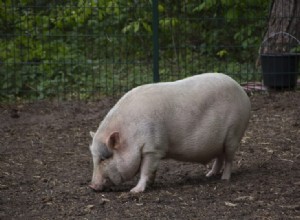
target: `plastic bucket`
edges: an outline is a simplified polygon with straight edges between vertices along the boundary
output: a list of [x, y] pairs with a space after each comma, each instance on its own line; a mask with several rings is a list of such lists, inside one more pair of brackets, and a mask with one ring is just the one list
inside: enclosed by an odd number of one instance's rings
[[270, 39], [278, 35], [284, 35], [289, 37], [296, 41], [298, 45], [300, 45], [300, 41], [296, 38], [288, 33], [284, 32], [279, 32], [273, 34], [265, 40], [262, 43], [260, 47], [260, 55], [262, 70], [264, 85], [271, 88], [280, 89], [294, 89], [297, 84], [297, 79], [299, 72], [298, 66], [300, 55], [299, 53], [278, 53], [272, 54], [268, 53], [262, 54], [261, 51], [264, 44]]
[[294, 89], [297, 84], [297, 78], [299, 73], [298, 66], [300, 54], [260, 54], [263, 76], [264, 85], [271, 88], [280, 89]]

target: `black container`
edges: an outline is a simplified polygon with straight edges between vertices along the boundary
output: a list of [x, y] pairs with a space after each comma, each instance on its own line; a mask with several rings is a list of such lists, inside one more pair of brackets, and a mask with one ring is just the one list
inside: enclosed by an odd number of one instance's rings
[[290, 53], [292, 54], [261, 54], [261, 61], [263, 76], [264, 85], [270, 88], [279, 89], [294, 89], [297, 84], [297, 77], [299, 73], [298, 66], [300, 54]]

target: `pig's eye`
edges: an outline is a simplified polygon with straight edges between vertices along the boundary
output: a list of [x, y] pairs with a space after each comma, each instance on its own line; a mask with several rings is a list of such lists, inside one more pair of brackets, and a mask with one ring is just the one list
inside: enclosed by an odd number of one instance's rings
[[99, 163], [100, 163], [106, 160], [107, 159], [109, 159], [103, 156], [100, 156], [99, 159]]
[[99, 161], [101, 162], [105, 160], [105, 158], [104, 157], [100, 157], [100, 160]]

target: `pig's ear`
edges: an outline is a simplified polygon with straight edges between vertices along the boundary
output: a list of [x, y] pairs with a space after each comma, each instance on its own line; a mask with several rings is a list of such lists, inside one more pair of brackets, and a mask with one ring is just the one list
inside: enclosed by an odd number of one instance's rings
[[107, 146], [112, 149], [118, 149], [120, 146], [120, 136], [119, 132], [113, 132], [108, 138], [106, 142]]
[[95, 132], [90, 131], [90, 136], [93, 138], [95, 134]]

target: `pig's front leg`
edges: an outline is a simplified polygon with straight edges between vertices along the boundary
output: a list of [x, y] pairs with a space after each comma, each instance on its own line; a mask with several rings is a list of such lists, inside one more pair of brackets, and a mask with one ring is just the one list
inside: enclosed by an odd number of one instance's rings
[[140, 171], [140, 178], [138, 184], [129, 192], [135, 193], [139, 193], [145, 191], [146, 187], [154, 182], [155, 177], [156, 173], [161, 157], [160, 157], [155, 153], [147, 153], [145, 154], [144, 154], [142, 159]]

